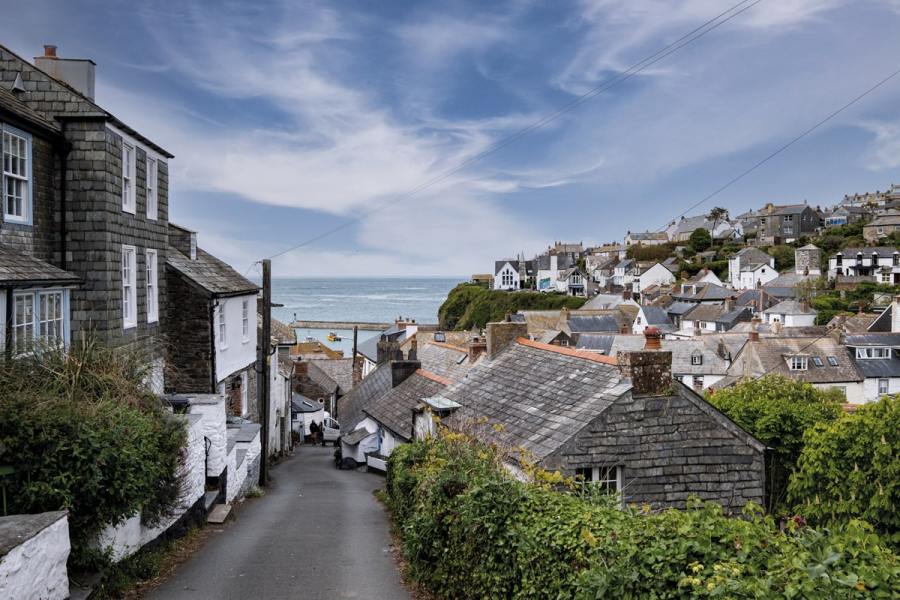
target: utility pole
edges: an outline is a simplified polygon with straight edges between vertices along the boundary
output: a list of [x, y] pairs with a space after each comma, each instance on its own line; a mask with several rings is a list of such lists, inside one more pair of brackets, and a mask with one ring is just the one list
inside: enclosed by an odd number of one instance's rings
[[268, 478], [269, 439], [270, 421], [270, 403], [271, 313], [271, 263], [270, 259], [263, 259], [262, 264], [263, 276], [262, 280], [263, 296], [262, 301], [263, 305], [262, 316], [262, 338], [259, 351], [259, 359], [260, 365], [258, 371], [261, 381], [258, 387], [260, 393], [262, 426], [261, 431], [261, 458], [259, 482], [260, 486], [268, 486]]

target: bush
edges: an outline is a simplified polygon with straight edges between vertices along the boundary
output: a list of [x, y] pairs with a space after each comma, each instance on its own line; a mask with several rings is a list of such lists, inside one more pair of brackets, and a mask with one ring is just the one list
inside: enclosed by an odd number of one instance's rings
[[842, 395], [836, 390], [819, 390], [809, 384], [775, 375], [769, 375], [762, 378], [746, 380], [732, 387], [716, 391], [708, 396], [710, 403], [774, 451], [766, 464], [768, 498], [766, 507], [771, 511], [785, 507], [788, 479], [795, 470], [797, 461], [803, 447], [803, 434], [817, 423], [836, 420], [842, 413]]
[[703, 252], [711, 247], [713, 241], [710, 232], [704, 228], [696, 228], [690, 235], [688, 241], [690, 248], [696, 252]]
[[856, 520], [828, 531], [806, 528], [799, 519], [789, 521], [783, 529], [751, 506], [743, 519], [726, 517], [717, 504], [694, 501], [686, 510], [666, 510], [655, 515], [648, 507], [620, 509], [609, 497], [576, 492], [580, 488], [569, 480], [557, 488], [514, 480], [505, 471], [496, 452], [458, 433], [397, 447], [388, 463], [388, 502], [401, 534], [402, 545], [411, 577], [442, 598], [584, 598], [664, 599], [710, 597], [733, 598], [890, 598], [900, 590], [900, 563], [865, 523]]
[[804, 446], [789, 486], [789, 497], [799, 511], [813, 522], [823, 524], [845, 521], [852, 518], [862, 518], [869, 522], [896, 547], [900, 547], [900, 399], [886, 397], [877, 402], [861, 406], [855, 413], [835, 421], [819, 424], [807, 431], [804, 437]]
[[585, 298], [576, 297], [555, 293], [527, 292], [523, 291], [511, 292], [496, 290], [488, 290], [476, 285], [464, 283], [451, 290], [438, 312], [440, 326], [445, 329], [466, 330], [474, 328], [483, 328], [487, 323], [505, 320], [506, 314], [513, 314], [520, 310], [555, 310], [564, 308], [575, 309], [580, 308], [586, 302]]
[[17, 471], [6, 479], [10, 513], [30, 513], [68, 509], [73, 552], [70, 562], [74, 567], [91, 558], [89, 547], [104, 525], [119, 522], [140, 512], [145, 523], [151, 526], [170, 513], [180, 494], [178, 467], [186, 436], [183, 424], [164, 411], [159, 400], [144, 387], [146, 371], [139, 360], [125, 352], [108, 350], [88, 341], [72, 347], [67, 355], [57, 351], [43, 351], [0, 364], [0, 462], [13, 465]]
[[626, 251], [627, 258], [639, 261], [656, 261], [661, 262], [668, 258], [674, 254], [674, 244], [647, 245], [642, 245], [638, 244], [629, 246]]

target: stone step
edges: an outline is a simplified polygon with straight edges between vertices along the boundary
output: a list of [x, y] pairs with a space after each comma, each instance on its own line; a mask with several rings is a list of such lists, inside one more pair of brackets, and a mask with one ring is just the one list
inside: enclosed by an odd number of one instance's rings
[[232, 508], [231, 504], [217, 504], [209, 514], [207, 518], [207, 523], [218, 524], [224, 523], [230, 514]]
[[212, 508], [216, 501], [219, 495], [219, 490], [212, 490], [214, 491], [209, 491], [204, 494], [204, 505], [206, 513], [208, 514]]

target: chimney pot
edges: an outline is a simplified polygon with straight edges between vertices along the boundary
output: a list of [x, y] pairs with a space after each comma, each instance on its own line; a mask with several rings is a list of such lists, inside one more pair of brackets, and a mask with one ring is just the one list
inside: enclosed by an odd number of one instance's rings
[[661, 350], [661, 334], [658, 328], [654, 326], [649, 326], [644, 329], [645, 343], [645, 351], [657, 351]]
[[44, 45], [44, 57], [51, 58], [57, 58], [57, 45]]

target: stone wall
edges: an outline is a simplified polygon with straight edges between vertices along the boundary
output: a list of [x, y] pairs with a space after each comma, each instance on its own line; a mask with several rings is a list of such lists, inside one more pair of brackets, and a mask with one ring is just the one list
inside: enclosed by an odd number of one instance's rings
[[527, 337], [527, 325], [524, 323], [502, 322], [500, 323], [488, 323], [486, 327], [487, 355], [488, 359], [493, 359], [519, 337]]
[[658, 397], [625, 397], [616, 402], [547, 461], [547, 465], [574, 474], [578, 467], [617, 466], [622, 469], [623, 498], [626, 503], [648, 503], [655, 507], [664, 506], [683, 507], [689, 495], [719, 502], [727, 509], [737, 510], [750, 500], [762, 505], [764, 497], [764, 448], [703, 400], [686, 396], [693, 393], [684, 390], [680, 394]]
[[167, 340], [172, 346], [173, 351], [169, 353], [166, 376], [166, 392], [193, 393], [213, 393], [215, 384], [213, 378], [212, 324], [210, 310], [210, 297], [206, 292], [191, 283], [181, 274], [170, 268], [166, 268], [165, 277], [167, 281], [166, 294], [166, 310], [165, 331]]
[[14, 515], [0, 518], [0, 598], [22, 600], [63, 600], [69, 597], [69, 590], [66, 564], [70, 549], [67, 512], [61, 511], [31, 515]]

